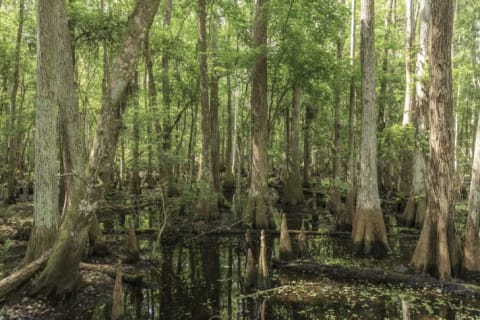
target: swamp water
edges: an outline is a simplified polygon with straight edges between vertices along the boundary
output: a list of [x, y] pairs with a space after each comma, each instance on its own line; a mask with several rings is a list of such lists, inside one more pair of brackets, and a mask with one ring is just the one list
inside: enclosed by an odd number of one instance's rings
[[[300, 319], [480, 319], [480, 302], [450, 296], [434, 290], [414, 290], [388, 285], [380, 286], [363, 283], [336, 282], [323, 277], [300, 274], [283, 274], [276, 270], [270, 270], [271, 288], [263, 291], [245, 291], [243, 287], [245, 272], [245, 245], [243, 237], [231, 237], [206, 236], [164, 247], [148, 259], [151, 266], [146, 268], [148, 275], [147, 282], [153, 284], [151, 289], [125, 288], [125, 319]], [[390, 270], [404, 270], [413, 252], [416, 237], [395, 237], [390, 240], [394, 254], [383, 260], [355, 258], [351, 256], [349, 237], [308, 236], [310, 260], [325, 263], [334, 263], [342, 265], [382, 268]], [[101, 304], [95, 309], [92, 319], [109, 319], [110, 304]], [[271, 239], [274, 244], [274, 256], [278, 256], [278, 240]], [[145, 240], [141, 245], [144, 252], [150, 252], [149, 245]]]

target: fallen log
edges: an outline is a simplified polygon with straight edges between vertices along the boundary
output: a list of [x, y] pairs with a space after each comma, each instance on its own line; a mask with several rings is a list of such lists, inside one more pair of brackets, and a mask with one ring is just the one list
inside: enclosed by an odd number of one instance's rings
[[[80, 264], [80, 269], [101, 272], [106, 274], [115, 280], [117, 268], [112, 265], [100, 264], [93, 264], [82, 262]], [[142, 274], [126, 272], [127, 271], [123, 270], [122, 275], [122, 281], [136, 286], [149, 287], [143, 280], [143, 276]], [[123, 269], [129, 269], [122, 266]]]
[[273, 260], [273, 264], [282, 271], [311, 274], [318, 276], [324, 276], [333, 280], [339, 281], [356, 282], [367, 282], [373, 284], [384, 284], [399, 285], [414, 289], [420, 289], [427, 288], [440, 290], [444, 293], [465, 297], [480, 298], [480, 286], [463, 282], [459, 280], [441, 281], [428, 275], [422, 274], [403, 273], [371, 268], [348, 267], [340, 265], [332, 265], [307, 262], [299, 262], [289, 263], [278, 260]]
[[50, 257], [51, 251], [46, 251], [48, 252], [43, 253], [40, 257], [33, 261], [29, 264], [14, 272], [5, 278], [0, 281], [0, 299], [6, 295], [19, 287], [28, 280], [36, 273], [40, 270], [42, 266], [46, 263], [49, 257]]

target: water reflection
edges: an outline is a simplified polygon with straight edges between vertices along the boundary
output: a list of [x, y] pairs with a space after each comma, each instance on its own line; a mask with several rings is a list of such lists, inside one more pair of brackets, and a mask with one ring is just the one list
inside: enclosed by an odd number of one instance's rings
[[[270, 290], [267, 294], [259, 295], [254, 292], [245, 292], [243, 286], [245, 262], [245, 244], [244, 237], [208, 237], [203, 239], [158, 248], [158, 252], [152, 255], [151, 266], [147, 268], [148, 277], [147, 281], [153, 285], [151, 289], [126, 288], [125, 299], [126, 319], [234, 319], [242, 320], [273, 319], [403, 319], [407, 305], [412, 320], [432, 315], [440, 316], [444, 319], [465, 319], [480, 318], [480, 311], [478, 303], [471, 301], [455, 301], [451, 298], [437, 293], [424, 293], [377, 286], [339, 283], [316, 277], [308, 279], [303, 275], [279, 274], [277, 270], [272, 271], [272, 286], [283, 288], [279, 290]], [[310, 252], [316, 260], [321, 261], [347, 255], [352, 264], [367, 264], [364, 259], [355, 259], [348, 256], [348, 241], [325, 237], [309, 237]], [[102, 305], [96, 310], [94, 319], [109, 319], [108, 312], [109, 306]], [[278, 246], [269, 240], [268, 247]], [[254, 238], [254, 248], [258, 245]], [[399, 261], [401, 256], [392, 260]]]

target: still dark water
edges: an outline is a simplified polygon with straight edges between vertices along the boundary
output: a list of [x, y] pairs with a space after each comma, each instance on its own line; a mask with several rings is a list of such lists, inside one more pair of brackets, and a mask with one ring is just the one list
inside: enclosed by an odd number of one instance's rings
[[[149, 258], [149, 264], [146, 268], [152, 288], [144, 289], [125, 287], [125, 295], [126, 319], [346, 319], [406, 319], [407, 312], [411, 319], [480, 319], [480, 303], [473, 300], [463, 300], [430, 290], [414, 290], [388, 286], [375, 286], [368, 284], [349, 284], [335, 282], [324, 278], [297, 274], [279, 274], [278, 270], [271, 270], [271, 278], [272, 288], [262, 293], [246, 292], [243, 287], [245, 272], [245, 246], [243, 237], [211, 237], [198, 238], [152, 250], [146, 240], [141, 243], [143, 252], [153, 252]], [[323, 236], [313, 236], [308, 238], [310, 254], [309, 258], [319, 262], [402, 270], [409, 260], [414, 248], [415, 239], [398, 237], [392, 238], [391, 244], [395, 254], [382, 260], [356, 258], [351, 256], [349, 238], [335, 238]], [[109, 319], [108, 312], [112, 306], [103, 304], [98, 306], [94, 312], [93, 319]], [[271, 238], [272, 256], [278, 256], [277, 240]]]

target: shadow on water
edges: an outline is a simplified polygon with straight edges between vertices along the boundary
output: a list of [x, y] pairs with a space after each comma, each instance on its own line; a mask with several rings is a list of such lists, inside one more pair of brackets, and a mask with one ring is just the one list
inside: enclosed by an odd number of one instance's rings
[[[358, 284], [336, 282], [322, 277], [308, 277], [302, 274], [283, 274], [275, 270], [270, 271], [272, 287], [264, 291], [248, 292], [243, 289], [246, 259], [246, 244], [243, 236], [232, 236], [226, 237], [208, 236], [154, 249], [149, 248], [150, 242], [144, 241], [141, 246], [149, 264], [145, 269], [152, 288], [142, 289], [128, 287], [125, 291], [125, 319], [237, 319], [241, 320], [276, 319], [433, 319], [480, 319], [480, 303], [466, 299], [462, 300], [431, 290], [414, 290], [386, 285], [376, 286], [365, 283]], [[396, 237], [391, 242], [394, 253], [388, 258], [381, 260], [354, 257], [350, 251], [350, 237], [309, 236], [309, 259], [322, 263], [336, 263], [348, 266], [377, 267], [390, 270], [407, 265], [413, 251], [416, 239]], [[99, 305], [94, 313], [93, 319], [109, 319], [109, 305]], [[278, 239], [270, 239], [268, 245], [274, 256], [278, 256]], [[253, 247], [258, 245], [258, 236], [254, 235]], [[296, 244], [293, 236], [292, 245], [295, 251]]]

